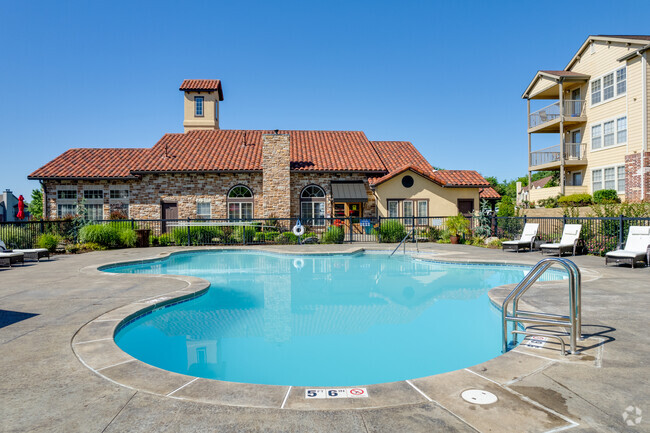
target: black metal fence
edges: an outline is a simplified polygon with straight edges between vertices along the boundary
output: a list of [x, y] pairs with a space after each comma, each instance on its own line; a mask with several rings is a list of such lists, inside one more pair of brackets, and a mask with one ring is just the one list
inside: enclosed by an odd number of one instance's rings
[[[411, 241], [434, 241], [443, 237], [448, 217], [416, 217], [380, 218], [318, 218], [301, 220], [302, 230], [293, 232], [298, 218], [257, 219], [242, 221], [234, 221], [225, 219], [117, 220], [94, 221], [89, 224], [109, 226], [116, 230], [131, 229], [136, 232], [139, 246], [194, 245], [237, 245], [372, 242], [398, 242], [409, 233]], [[519, 237], [526, 222], [539, 223], [538, 236], [542, 241], [556, 241], [560, 239], [564, 224], [582, 224], [581, 236], [587, 253], [601, 256], [625, 243], [629, 227], [635, 225], [650, 226], [650, 217], [620, 217], [491, 217], [489, 221], [489, 233], [503, 239], [515, 239]], [[0, 222], [0, 239], [11, 248], [32, 248], [37, 246], [41, 237], [46, 234], [54, 235], [71, 244], [83, 241], [80, 237], [81, 227], [89, 223], [73, 219], [51, 221]], [[470, 233], [466, 237], [474, 236], [481, 223], [477, 217], [468, 217]]]

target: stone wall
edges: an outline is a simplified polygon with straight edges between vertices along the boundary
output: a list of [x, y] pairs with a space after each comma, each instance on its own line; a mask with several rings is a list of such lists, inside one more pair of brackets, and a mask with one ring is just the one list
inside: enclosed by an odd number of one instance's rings
[[625, 168], [626, 172], [626, 186], [625, 193], [626, 201], [634, 202], [645, 201], [650, 201], [650, 152], [645, 152], [642, 165], [641, 153], [630, 154], [625, 157], [626, 164]]
[[287, 134], [263, 134], [262, 139], [263, 143], [262, 150], [263, 186], [263, 193], [264, 197], [263, 206], [262, 217], [267, 218], [287, 218], [291, 216], [290, 159], [290, 136]]
[[363, 181], [365, 186], [368, 198], [367, 202], [363, 204], [363, 217], [376, 217], [376, 203], [374, 194], [371, 191], [368, 182], [368, 177], [360, 173], [298, 173], [294, 172], [291, 176], [291, 216], [300, 216], [300, 196], [303, 189], [309, 185], [316, 185], [322, 188], [325, 192], [325, 217], [333, 217], [333, 205], [331, 185], [331, 181]]

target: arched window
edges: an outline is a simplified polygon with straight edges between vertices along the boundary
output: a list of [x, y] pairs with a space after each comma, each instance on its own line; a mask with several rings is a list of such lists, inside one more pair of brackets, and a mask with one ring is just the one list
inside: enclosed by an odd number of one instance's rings
[[243, 185], [237, 185], [230, 190], [227, 197], [228, 217], [231, 220], [245, 220], [253, 218], [253, 203], [254, 199], [251, 190], [247, 187]]
[[324, 218], [325, 216], [325, 192], [321, 187], [314, 185], [309, 185], [302, 190], [300, 198], [301, 219], [303, 224], [321, 226], [325, 224]]

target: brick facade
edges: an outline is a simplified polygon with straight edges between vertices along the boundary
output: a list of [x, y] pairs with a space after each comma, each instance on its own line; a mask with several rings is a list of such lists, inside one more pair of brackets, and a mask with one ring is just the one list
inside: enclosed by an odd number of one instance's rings
[[625, 168], [626, 172], [626, 186], [625, 190], [626, 200], [630, 202], [650, 201], [650, 152], [646, 152], [643, 156], [642, 162], [642, 153], [629, 154], [625, 158], [626, 164]]

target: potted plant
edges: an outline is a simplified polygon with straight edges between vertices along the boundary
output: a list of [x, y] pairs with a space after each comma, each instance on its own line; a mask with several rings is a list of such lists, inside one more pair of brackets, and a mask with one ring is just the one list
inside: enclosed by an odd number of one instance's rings
[[445, 221], [445, 225], [450, 234], [450, 240], [452, 244], [458, 244], [460, 235], [469, 233], [469, 221], [466, 217], [459, 213], [458, 215], [450, 217]]

